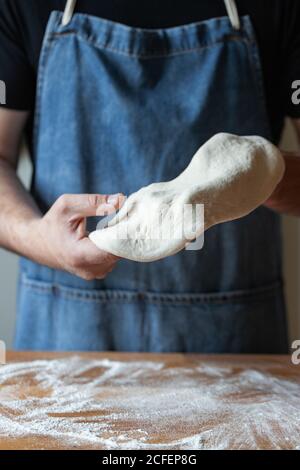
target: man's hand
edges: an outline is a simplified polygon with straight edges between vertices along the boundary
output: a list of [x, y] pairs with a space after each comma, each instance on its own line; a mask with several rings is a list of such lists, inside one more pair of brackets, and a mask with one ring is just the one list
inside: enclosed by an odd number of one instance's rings
[[285, 159], [286, 169], [283, 179], [279, 184], [270, 198], [266, 201], [265, 205], [269, 208], [283, 214], [296, 216], [300, 216], [300, 157], [298, 154], [288, 153], [283, 153], [284, 159]]
[[85, 194], [87, 195], [64, 195], [60, 197], [43, 217], [30, 222], [26, 230], [26, 236], [32, 246], [31, 259], [55, 269], [65, 270], [86, 280], [102, 279], [113, 270], [119, 258], [98, 249], [87, 237], [86, 226], [86, 217], [107, 215], [116, 211], [124, 201], [124, 197], [120, 194], [110, 196]]
[[27, 258], [56, 269], [62, 269], [86, 279], [104, 278], [115, 266], [119, 258], [99, 250], [89, 239], [86, 232], [86, 217], [109, 214], [118, 209], [123, 202], [123, 197], [118, 194], [114, 201], [105, 195], [65, 195], [60, 197], [47, 213], [43, 216], [32, 197], [22, 185], [16, 174], [19, 150], [22, 133], [28, 118], [28, 112], [15, 111], [0, 108], [0, 246]]

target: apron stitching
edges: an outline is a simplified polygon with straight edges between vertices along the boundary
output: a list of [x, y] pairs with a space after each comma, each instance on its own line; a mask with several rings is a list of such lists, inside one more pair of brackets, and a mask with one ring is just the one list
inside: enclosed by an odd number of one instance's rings
[[[75, 288], [70, 288], [55, 284], [46, 284], [42, 285], [42, 281], [33, 281], [23, 276], [22, 283], [33, 290], [42, 294], [52, 294], [57, 297], [78, 299], [85, 301], [103, 302], [110, 301], [146, 302], [158, 304], [173, 304], [177, 303], [184, 304], [209, 303], [221, 303], [241, 300], [242, 299], [255, 299], [269, 295], [273, 295], [274, 290], [283, 287], [283, 282], [279, 281], [267, 286], [245, 290], [224, 292], [224, 293], [194, 293], [189, 294], [163, 293], [159, 294], [148, 292], [125, 292], [116, 290], [104, 289], [97, 292], [85, 292]], [[40, 285], [36, 284], [40, 282]]]
[[269, 117], [267, 112], [265, 92], [264, 89], [264, 83], [260, 68], [258, 65], [259, 61], [259, 52], [255, 43], [255, 42], [250, 44], [246, 43], [250, 65], [253, 75], [253, 80], [257, 89], [258, 95], [261, 101], [262, 107], [262, 111], [265, 116], [265, 125], [267, 133], [264, 137], [271, 139], [272, 136]]
[[[222, 16], [210, 18], [194, 22], [181, 25], [166, 27], [168, 28], [146, 28], [135, 26], [126, 25], [126, 24], [100, 17], [92, 15], [86, 13], [76, 12], [73, 16], [70, 22], [77, 23], [76, 19], [80, 19], [84, 20], [84, 25], [92, 19], [92, 21], [100, 22], [100, 27], [107, 26], [112, 28], [116, 28], [119, 30], [124, 30], [121, 32], [128, 33], [137, 32], [138, 34], [143, 33], [149, 34], [154, 33], [167, 31], [185, 30], [189, 31], [191, 28], [195, 28], [210, 25], [212, 22], [221, 23], [222, 26], [226, 22], [230, 24], [230, 28], [232, 29], [232, 25], [228, 13]], [[57, 10], [53, 10], [51, 14], [55, 15], [55, 19], [57, 26], [61, 29], [68, 27], [68, 25], [62, 25], [63, 12]], [[240, 17], [242, 19], [250, 15], [244, 15]], [[97, 24], [97, 28], [99, 28], [99, 24]]]
[[118, 54], [136, 58], [149, 59], [165, 57], [170, 57], [198, 51], [205, 50], [222, 45], [227, 42], [228, 43], [235, 41], [238, 42], [247, 42], [247, 39], [243, 37], [232, 37], [232, 35], [229, 39], [223, 38], [222, 40], [216, 41], [211, 44], [203, 46], [199, 46], [194, 48], [184, 49], [179, 49], [172, 52], [164, 52], [152, 51], [145, 54], [130, 53], [125, 50], [121, 49], [117, 49], [110, 46], [105, 45], [104, 43], [96, 42], [87, 37], [85, 37], [77, 33], [70, 32], [62, 34], [58, 33], [52, 33], [52, 39], [60, 37], [72, 36], [76, 36], [80, 40], [90, 44], [94, 47], [103, 50], [107, 50]]

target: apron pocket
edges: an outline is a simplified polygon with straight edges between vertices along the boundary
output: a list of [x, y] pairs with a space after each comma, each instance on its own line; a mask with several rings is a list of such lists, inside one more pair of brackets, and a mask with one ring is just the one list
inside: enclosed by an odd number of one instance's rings
[[81, 289], [33, 279], [23, 274], [20, 279], [19, 298], [19, 314], [15, 345], [17, 349], [64, 350], [105, 350], [171, 352], [234, 353], [283, 353], [287, 351], [285, 319], [282, 314], [283, 308], [282, 286], [280, 282], [260, 288], [219, 293], [197, 294], [184, 294], [125, 291], [121, 290]]

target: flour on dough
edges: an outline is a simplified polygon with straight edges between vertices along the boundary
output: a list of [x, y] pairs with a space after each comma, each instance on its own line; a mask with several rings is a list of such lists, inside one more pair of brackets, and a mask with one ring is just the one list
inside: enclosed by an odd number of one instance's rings
[[[211, 138], [197, 151], [187, 168], [177, 177], [171, 181], [151, 184], [132, 194], [106, 228], [92, 232], [89, 236], [98, 248], [123, 258], [141, 262], [151, 262], [174, 254], [180, 251], [193, 239], [197, 238], [206, 230], [214, 225], [246, 216], [269, 198], [282, 178], [285, 170], [284, 160], [279, 150], [264, 138], [255, 136], [241, 137], [224, 133], [220, 133]], [[193, 208], [204, 204], [204, 224], [189, 211], [184, 210], [187, 205]], [[158, 220], [160, 234], [170, 234], [170, 236], [158, 236]]]

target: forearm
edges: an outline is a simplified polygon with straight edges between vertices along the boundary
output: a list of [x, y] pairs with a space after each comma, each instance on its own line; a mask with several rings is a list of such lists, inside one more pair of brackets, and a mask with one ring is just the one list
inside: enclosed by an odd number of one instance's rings
[[292, 153], [283, 153], [286, 165], [286, 168], [284, 176], [282, 180], [271, 197], [266, 203], [265, 205], [279, 213], [289, 215], [300, 216], [300, 154]]
[[86, 236], [86, 217], [92, 216], [94, 217], [103, 212], [113, 213], [119, 208], [120, 198], [109, 203], [107, 195], [65, 195], [58, 199], [43, 217], [34, 201], [18, 179], [14, 168], [11, 164], [0, 158], [0, 246], [31, 259], [36, 262], [52, 268], [65, 270], [86, 280], [103, 279], [110, 273], [119, 259], [98, 249]]
[[33, 244], [28, 235], [31, 222], [41, 217], [40, 212], [34, 201], [30, 195], [26, 190], [18, 178], [14, 167], [0, 156], [0, 246], [21, 255], [27, 256], [31, 256], [33, 248]]

